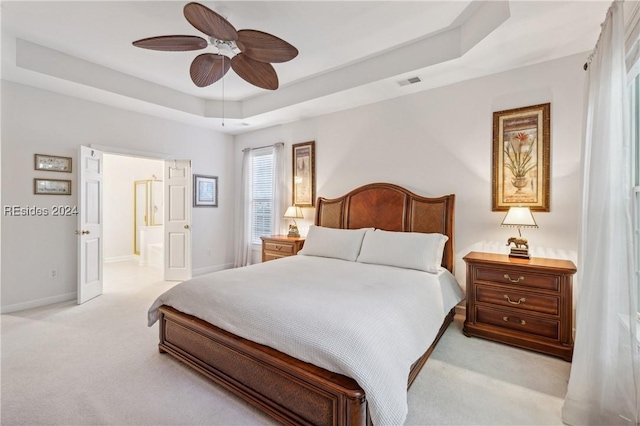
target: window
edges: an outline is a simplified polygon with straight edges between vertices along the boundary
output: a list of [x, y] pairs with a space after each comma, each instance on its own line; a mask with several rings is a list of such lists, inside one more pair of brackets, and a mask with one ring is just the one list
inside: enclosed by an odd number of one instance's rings
[[272, 235], [273, 223], [274, 199], [274, 156], [272, 148], [266, 148], [254, 151], [252, 159], [252, 192], [253, 196], [252, 217], [252, 244], [261, 244], [260, 237]]

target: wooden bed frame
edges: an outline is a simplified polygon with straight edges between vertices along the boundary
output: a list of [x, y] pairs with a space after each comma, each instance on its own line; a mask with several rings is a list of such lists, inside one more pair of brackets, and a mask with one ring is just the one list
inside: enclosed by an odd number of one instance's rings
[[[170, 354], [242, 398], [284, 424], [297, 425], [371, 425], [364, 390], [352, 379], [304, 362], [266, 346], [249, 341], [206, 322], [167, 306], [161, 306], [159, 352]], [[442, 265], [453, 273], [454, 257], [453, 245], [455, 195], [450, 195], [438, 198], [421, 197], [401, 187], [386, 183], [376, 183], [360, 187], [337, 199], [319, 198], [316, 207], [315, 225], [337, 228], [354, 229], [368, 227], [403, 232], [441, 233], [449, 236], [444, 252]], [[453, 308], [445, 318], [434, 342], [412, 366], [408, 380], [409, 388], [453, 318]]]

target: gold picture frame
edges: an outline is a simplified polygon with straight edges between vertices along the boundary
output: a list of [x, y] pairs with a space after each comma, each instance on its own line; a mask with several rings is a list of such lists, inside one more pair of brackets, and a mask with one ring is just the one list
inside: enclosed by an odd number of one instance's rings
[[34, 163], [35, 170], [42, 171], [62, 172], [71, 173], [72, 171], [72, 158], [68, 157], [64, 157], [51, 155], [39, 154], [34, 154]]
[[39, 195], [71, 195], [71, 180], [49, 179], [38, 178], [34, 178], [34, 194]]
[[550, 186], [550, 103], [537, 105], [495, 112], [493, 114], [493, 162], [492, 193], [492, 211], [506, 211], [512, 206], [528, 206], [532, 211], [549, 212]]
[[292, 181], [293, 205], [301, 207], [313, 207], [315, 204], [315, 141], [311, 141], [292, 145]]

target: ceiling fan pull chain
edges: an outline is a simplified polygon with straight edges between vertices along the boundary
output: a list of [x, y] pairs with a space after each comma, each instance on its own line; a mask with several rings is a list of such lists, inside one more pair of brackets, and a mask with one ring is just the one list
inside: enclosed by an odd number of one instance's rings
[[225, 120], [225, 85], [224, 83], [225, 79], [223, 75], [222, 82], [222, 127], [226, 126], [225, 125], [224, 118]]

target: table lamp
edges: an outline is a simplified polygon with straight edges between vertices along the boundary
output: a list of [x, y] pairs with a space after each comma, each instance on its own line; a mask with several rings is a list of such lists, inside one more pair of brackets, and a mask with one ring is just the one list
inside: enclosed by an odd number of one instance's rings
[[285, 218], [291, 218], [294, 223], [289, 225], [289, 229], [288, 236], [291, 237], [300, 237], [299, 231], [295, 219], [298, 218], [304, 218], [301, 207], [295, 206], [291, 206], [287, 208], [287, 209], [284, 215]]
[[530, 258], [529, 253], [529, 248], [527, 239], [522, 237], [520, 228], [538, 228], [529, 207], [510, 207], [510, 208], [501, 224], [502, 227], [517, 227], [519, 235], [519, 237], [512, 237], [508, 239], [507, 246], [514, 244], [509, 254], [509, 257], [523, 258], [527, 259]]

